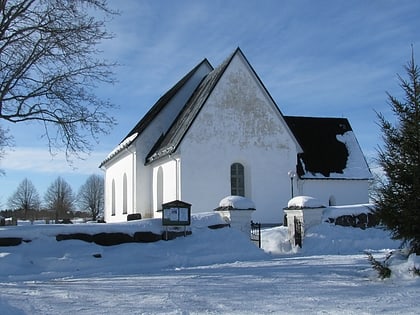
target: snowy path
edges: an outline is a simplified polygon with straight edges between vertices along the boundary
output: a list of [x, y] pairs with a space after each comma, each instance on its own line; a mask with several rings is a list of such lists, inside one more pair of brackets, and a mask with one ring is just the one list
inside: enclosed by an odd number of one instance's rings
[[241, 262], [167, 270], [129, 276], [100, 275], [88, 277], [35, 281], [18, 281], [4, 282], [0, 284], [0, 308], [9, 312], [4, 314], [196, 314], [267, 314], [379, 314], [419, 314], [418, 298], [420, 294], [420, 286], [418, 280], [407, 280], [393, 279], [385, 281], [377, 280], [364, 255], [326, 255], [324, 256], [302, 256], [284, 257], [269, 260]]

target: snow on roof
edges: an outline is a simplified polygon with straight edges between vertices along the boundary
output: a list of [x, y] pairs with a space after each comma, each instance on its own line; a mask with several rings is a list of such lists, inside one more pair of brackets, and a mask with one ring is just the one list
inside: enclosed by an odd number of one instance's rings
[[313, 208], [321, 208], [325, 207], [319, 200], [313, 197], [307, 196], [298, 196], [293, 198], [288, 202], [287, 210], [288, 209], [294, 209]]
[[370, 171], [365, 160], [365, 158], [362, 152], [355, 136], [352, 131], [348, 131], [342, 135], [336, 135], [337, 140], [345, 144], [348, 150], [349, 154], [347, 161], [346, 167], [343, 173], [348, 177], [355, 178], [371, 178], [372, 176]]
[[101, 163], [100, 167], [102, 166], [113, 157], [120, 152], [129, 146], [137, 137], [138, 133], [137, 132], [128, 137], [123, 141], [112, 151], [108, 155], [105, 160]]
[[218, 210], [219, 209], [225, 208], [229, 209], [248, 210], [256, 210], [255, 205], [253, 201], [247, 198], [240, 196], [228, 196], [226, 197], [220, 201]]

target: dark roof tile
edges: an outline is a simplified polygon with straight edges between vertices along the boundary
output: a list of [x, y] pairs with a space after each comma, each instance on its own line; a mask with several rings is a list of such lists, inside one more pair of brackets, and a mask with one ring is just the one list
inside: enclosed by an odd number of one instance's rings
[[303, 149], [303, 153], [299, 153], [298, 164], [298, 173], [300, 177], [309, 172], [313, 174], [319, 173], [326, 177], [330, 177], [331, 173], [336, 173], [343, 174], [346, 167], [349, 154], [348, 150], [345, 144], [337, 140], [337, 135], [342, 135], [352, 129], [347, 119], [343, 118], [328, 118], [304, 117], [284, 116], [285, 120]]

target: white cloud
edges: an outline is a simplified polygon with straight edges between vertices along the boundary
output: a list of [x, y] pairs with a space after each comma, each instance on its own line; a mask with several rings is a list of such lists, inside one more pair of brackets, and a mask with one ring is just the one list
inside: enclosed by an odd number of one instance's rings
[[36, 173], [52, 173], [63, 174], [67, 173], [78, 174], [87, 174], [98, 173], [99, 171], [98, 167], [101, 161], [106, 157], [107, 153], [101, 152], [95, 152], [85, 156], [81, 159], [73, 159], [70, 164], [66, 159], [64, 153], [58, 153], [52, 156], [46, 148], [25, 147], [21, 147], [8, 152], [6, 156], [0, 162], [0, 168], [5, 170], [7, 172], [12, 170], [17, 171], [30, 171]]

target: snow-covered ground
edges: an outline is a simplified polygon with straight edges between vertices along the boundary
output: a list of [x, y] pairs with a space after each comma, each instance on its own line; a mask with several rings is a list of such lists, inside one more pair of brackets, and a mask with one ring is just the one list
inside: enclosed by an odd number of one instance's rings
[[370, 265], [364, 251], [369, 250], [379, 259], [390, 250], [398, 247], [398, 243], [389, 239], [386, 232], [376, 229], [363, 230], [322, 224], [309, 230], [305, 239], [303, 249], [290, 248], [285, 228], [279, 227], [263, 230], [262, 240], [263, 250], [258, 249], [243, 233], [232, 228], [208, 229], [208, 225], [222, 223], [216, 213], [192, 216], [191, 235], [170, 241], [161, 241], [153, 243], [132, 243], [115, 246], [102, 246], [77, 240], [56, 241], [54, 236], [59, 233], [81, 233], [155, 231], [161, 231], [160, 220], [144, 220], [118, 224], [30, 225], [14, 227], [4, 227], [0, 229], [0, 237], [22, 237], [33, 241], [12, 247], [0, 247], [0, 314], [222, 314], [379, 314], [419, 314], [420, 280], [408, 271], [414, 266], [419, 267], [420, 260], [414, 255], [405, 263], [392, 265], [393, 275], [389, 280], [379, 280]]

